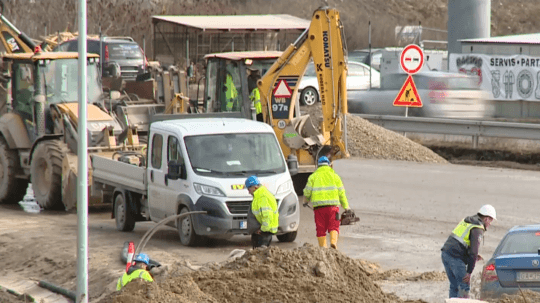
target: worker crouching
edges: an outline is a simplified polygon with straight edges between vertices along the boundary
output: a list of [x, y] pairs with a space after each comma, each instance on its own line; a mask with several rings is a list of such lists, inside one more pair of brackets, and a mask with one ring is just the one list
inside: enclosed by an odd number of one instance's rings
[[[259, 226], [251, 234], [251, 239], [253, 248], [265, 246], [269, 246], [272, 240], [272, 236], [276, 234], [278, 230], [279, 220], [279, 214], [275, 197], [270, 193], [266, 187], [262, 185], [256, 176], [251, 176], [245, 180], [245, 185], [249, 192], [253, 197], [250, 212], [247, 216], [254, 216]], [[248, 225], [248, 229], [252, 229], [254, 228]], [[254, 221], [248, 218], [248, 222]]]
[[337, 249], [340, 222], [339, 213], [340, 204], [347, 211], [349, 207], [342, 180], [330, 166], [330, 161], [327, 156], [323, 156], [318, 159], [318, 168], [308, 179], [306, 186], [303, 191], [305, 200], [304, 205], [310, 202], [313, 204], [317, 236], [320, 247], [327, 247], [327, 242], [326, 235], [328, 230], [330, 237], [331, 247]]
[[139, 254], [133, 259], [134, 265], [130, 266], [127, 271], [122, 276], [118, 281], [117, 286], [118, 291], [122, 289], [125, 285], [134, 280], [140, 278], [146, 281], [150, 282], [154, 281], [152, 276], [148, 270], [148, 265], [150, 260], [147, 254], [142, 253]]

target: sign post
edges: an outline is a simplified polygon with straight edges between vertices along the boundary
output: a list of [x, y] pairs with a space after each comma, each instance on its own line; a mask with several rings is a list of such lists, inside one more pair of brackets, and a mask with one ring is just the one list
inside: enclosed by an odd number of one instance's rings
[[405, 47], [400, 56], [400, 65], [404, 72], [405, 72], [409, 75], [393, 103], [394, 106], [406, 106], [405, 117], [408, 117], [408, 107], [422, 107], [423, 105], [414, 82], [412, 75], [420, 71], [424, 63], [424, 55], [422, 49], [416, 45], [412, 44]]

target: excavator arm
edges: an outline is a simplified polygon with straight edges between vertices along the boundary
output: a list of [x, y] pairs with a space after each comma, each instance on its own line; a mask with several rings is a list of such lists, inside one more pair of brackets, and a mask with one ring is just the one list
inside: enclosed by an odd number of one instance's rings
[[3, 2], [0, 1], [0, 39], [7, 53], [11, 54], [14, 53], [33, 53], [35, 48], [37, 45], [34, 41], [25, 34], [16, 28], [3, 14], [4, 7]]
[[[316, 168], [316, 161], [319, 156], [331, 153], [334, 159], [345, 158], [349, 156], [346, 147], [346, 132], [345, 121], [347, 112], [346, 77], [347, 73], [346, 50], [344, 46], [343, 27], [337, 10], [326, 7], [321, 7], [314, 12], [310, 26], [295, 42], [291, 44], [258, 82], [265, 122], [271, 125], [275, 131], [285, 156], [290, 159], [290, 155], [297, 156], [300, 173], [310, 173]], [[314, 127], [309, 116], [303, 116], [295, 115], [295, 110], [298, 91], [298, 85], [312, 58], [315, 67], [322, 106], [322, 121], [320, 127]]]

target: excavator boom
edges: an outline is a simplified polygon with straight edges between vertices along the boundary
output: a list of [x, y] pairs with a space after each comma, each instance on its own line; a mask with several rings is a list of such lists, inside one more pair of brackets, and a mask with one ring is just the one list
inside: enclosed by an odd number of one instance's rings
[[0, 1], [0, 39], [7, 53], [33, 53], [37, 45], [34, 41], [25, 34], [16, 28], [3, 14], [4, 7], [3, 2]]
[[[337, 10], [323, 7], [314, 12], [310, 26], [294, 43], [289, 46], [258, 82], [265, 122], [271, 124], [279, 139], [285, 156], [293, 155], [297, 157], [299, 165], [299, 172], [312, 172], [316, 166], [316, 159], [321, 155], [329, 153], [336, 159], [348, 157], [345, 134], [345, 116], [347, 112], [346, 77], [347, 72], [346, 51], [343, 41], [343, 27]], [[322, 121], [320, 127], [314, 127], [311, 122], [309, 116], [295, 117], [295, 109], [299, 83], [311, 59], [315, 65], [322, 106]], [[330, 151], [322, 151], [324, 146], [330, 147]]]

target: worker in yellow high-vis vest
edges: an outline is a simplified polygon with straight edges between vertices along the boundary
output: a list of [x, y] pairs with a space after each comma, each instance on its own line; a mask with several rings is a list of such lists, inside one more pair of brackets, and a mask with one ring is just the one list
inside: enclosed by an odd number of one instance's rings
[[327, 156], [323, 156], [318, 159], [318, 168], [308, 179], [306, 186], [303, 191], [305, 200], [304, 204], [311, 202], [314, 209], [315, 222], [316, 226], [316, 233], [320, 247], [327, 247], [327, 241], [326, 236], [328, 231], [330, 235], [330, 239], [331, 247], [337, 249], [337, 243], [338, 239], [340, 222], [339, 213], [339, 208], [340, 204], [346, 210], [350, 209], [342, 181], [338, 174], [330, 166], [330, 161]]
[[476, 215], [464, 218], [456, 227], [446, 241], [441, 249], [441, 257], [450, 283], [449, 298], [469, 298], [470, 282], [471, 276], [477, 261], [483, 259], [479, 254], [479, 245], [482, 241], [484, 233], [491, 224], [493, 220], [496, 220], [496, 212], [494, 207], [490, 205], [485, 205], [481, 207]]
[[251, 68], [252, 69], [247, 69], [251, 72], [250, 73], [248, 77], [248, 89], [250, 92], [249, 98], [252, 101], [256, 111], [256, 117], [257, 121], [263, 122], [262, 107], [260, 100], [260, 92], [258, 88], [257, 83], [258, 81], [261, 77], [259, 69], [255, 69]]
[[271, 194], [267, 188], [260, 183], [259, 179], [255, 176], [251, 176], [245, 180], [245, 186], [249, 193], [253, 196], [253, 200], [251, 204], [251, 214], [247, 215], [254, 215], [260, 226], [252, 235], [252, 244], [253, 248], [265, 246], [267, 247], [270, 245], [272, 238], [278, 231], [279, 219], [279, 214], [275, 197]]
[[139, 278], [145, 280], [149, 282], [154, 282], [153, 277], [147, 269], [148, 265], [150, 261], [149, 256], [143, 253], [140, 253], [133, 259], [134, 265], [130, 266], [128, 269], [117, 282], [117, 290], [121, 290], [125, 285], [134, 280]]

